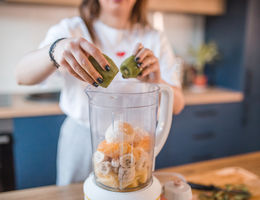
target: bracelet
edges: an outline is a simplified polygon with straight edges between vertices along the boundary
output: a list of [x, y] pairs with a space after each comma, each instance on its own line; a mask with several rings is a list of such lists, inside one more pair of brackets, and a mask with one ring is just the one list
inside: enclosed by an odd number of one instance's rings
[[49, 56], [51, 61], [52, 61], [56, 68], [59, 68], [60, 66], [56, 61], [54, 57], [54, 50], [56, 46], [56, 44], [60, 41], [64, 39], [67, 39], [65, 38], [61, 38], [59, 39], [58, 39], [55, 41], [53, 43], [50, 47], [49, 52]]

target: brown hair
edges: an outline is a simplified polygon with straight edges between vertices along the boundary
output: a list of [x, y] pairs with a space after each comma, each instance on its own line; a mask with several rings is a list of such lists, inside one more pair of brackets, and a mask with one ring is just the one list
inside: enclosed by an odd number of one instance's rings
[[[81, 18], [83, 19], [93, 42], [96, 43], [98, 42], [98, 38], [96, 36], [93, 26], [93, 21], [98, 18], [100, 11], [100, 7], [99, 0], [83, 0], [79, 8]], [[131, 26], [138, 23], [139, 24], [143, 26], [147, 26], [148, 25], [147, 14], [147, 0], [136, 0], [136, 2], [132, 10], [132, 12], [130, 18]]]

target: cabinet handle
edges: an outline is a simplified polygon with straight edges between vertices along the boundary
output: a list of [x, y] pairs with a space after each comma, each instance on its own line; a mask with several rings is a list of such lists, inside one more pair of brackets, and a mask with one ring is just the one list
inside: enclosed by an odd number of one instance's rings
[[[252, 80], [253, 76], [252, 77], [252, 72], [251, 70], [247, 68], [245, 78], [245, 87], [244, 91], [245, 93], [245, 97], [249, 97], [251, 93]], [[243, 106], [242, 110], [243, 108], [242, 121], [242, 125], [245, 127], [247, 125], [248, 121], [249, 105], [248, 99], [246, 98], [243, 102]]]
[[206, 154], [202, 155], [195, 155], [191, 157], [192, 161], [194, 162], [195, 161], [208, 160], [212, 158], [213, 158], [213, 154]]
[[194, 112], [194, 115], [201, 118], [212, 117], [217, 116], [217, 113], [219, 113], [215, 110], [206, 110], [202, 111], [198, 111]]
[[195, 134], [192, 135], [192, 139], [197, 140], [206, 140], [216, 138], [216, 133], [212, 132], [208, 131], [210, 132], [206, 132]]

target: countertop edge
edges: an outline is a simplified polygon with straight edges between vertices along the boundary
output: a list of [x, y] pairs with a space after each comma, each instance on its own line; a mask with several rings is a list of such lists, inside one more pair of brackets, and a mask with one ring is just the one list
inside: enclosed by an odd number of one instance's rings
[[[5, 107], [0, 107], [0, 119], [23, 117], [45, 116], [50, 115], [60, 115], [64, 114], [60, 108], [58, 102], [41, 102], [25, 100], [25, 95], [19, 94], [21, 95], [12, 95], [12, 105]], [[235, 103], [243, 101], [244, 97], [243, 93], [238, 91], [234, 91], [226, 89], [220, 88], [208, 88], [203, 92], [193, 92], [192, 90], [186, 89], [183, 90], [185, 103], [186, 106], [199, 105], [210, 104], [231, 103]]]

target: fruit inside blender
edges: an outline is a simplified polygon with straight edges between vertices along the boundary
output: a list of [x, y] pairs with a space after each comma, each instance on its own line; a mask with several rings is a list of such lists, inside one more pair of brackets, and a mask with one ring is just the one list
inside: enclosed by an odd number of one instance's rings
[[148, 185], [151, 179], [152, 164], [153, 158], [153, 139], [151, 135], [146, 131], [138, 127], [134, 127], [128, 123], [124, 122], [116, 121], [108, 127], [105, 134], [105, 140], [101, 141], [98, 146], [93, 156], [93, 161], [95, 177], [97, 184], [103, 186], [107, 189], [118, 191], [128, 191], [135, 190], [139, 189]]

